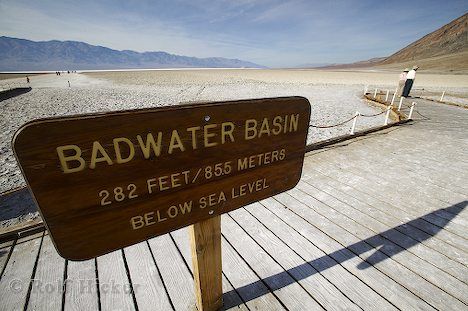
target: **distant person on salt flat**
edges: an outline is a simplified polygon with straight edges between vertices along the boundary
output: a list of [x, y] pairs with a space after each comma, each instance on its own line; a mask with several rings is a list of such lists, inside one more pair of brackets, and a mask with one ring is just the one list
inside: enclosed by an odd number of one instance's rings
[[419, 67], [418, 66], [414, 66], [413, 65], [412, 70], [409, 71], [406, 77], [406, 80], [402, 96], [404, 97], [408, 97], [410, 93], [411, 89], [413, 85], [416, 73]]
[[26, 76], [26, 79], [27, 83], [30, 83], [30, 80], [28, 76]]
[[398, 88], [396, 94], [400, 97], [402, 96], [405, 84], [407, 77], [408, 71], [409, 73], [409, 68], [405, 68], [403, 72], [401, 74], [400, 72], [399, 79]]

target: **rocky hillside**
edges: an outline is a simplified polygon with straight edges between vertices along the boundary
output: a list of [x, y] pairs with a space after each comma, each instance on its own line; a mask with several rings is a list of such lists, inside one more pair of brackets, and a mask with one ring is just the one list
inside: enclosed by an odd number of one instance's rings
[[451, 54], [457, 54], [468, 50], [468, 34], [467, 30], [468, 26], [468, 13], [467, 13], [444, 26], [414, 42], [390, 56], [381, 62], [382, 65], [386, 64], [399, 63], [443, 56]]
[[246, 61], [216, 57], [206, 58], [200, 58], [176, 55], [163, 52], [145, 52], [141, 53], [129, 50], [120, 51], [100, 46], [96, 46], [81, 42], [73, 41], [44, 41], [38, 42], [1, 36], [0, 41], [0, 71], [14, 71], [69, 70], [114, 69], [159, 68], [187, 68], [191, 67], [206, 68], [261, 68], [262, 66]]
[[324, 67], [327, 69], [354, 69], [375, 68], [387, 70], [398, 70], [415, 65], [419, 66], [421, 71], [443, 73], [459, 73], [466, 74], [468, 70], [468, 13], [414, 42], [388, 57], [375, 58], [350, 64], [342, 64]]

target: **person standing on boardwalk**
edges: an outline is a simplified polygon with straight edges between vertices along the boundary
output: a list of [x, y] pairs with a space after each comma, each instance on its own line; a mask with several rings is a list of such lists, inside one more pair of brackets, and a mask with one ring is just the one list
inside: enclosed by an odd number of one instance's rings
[[397, 92], [398, 97], [401, 97], [403, 92], [407, 76], [408, 72], [409, 72], [409, 68], [405, 68], [403, 72], [399, 75], [399, 79], [398, 88], [396, 94]]
[[410, 93], [411, 89], [413, 85], [416, 73], [419, 67], [418, 66], [414, 66], [413, 65], [412, 70], [409, 71], [406, 77], [406, 80], [402, 96], [404, 97], [408, 97]]

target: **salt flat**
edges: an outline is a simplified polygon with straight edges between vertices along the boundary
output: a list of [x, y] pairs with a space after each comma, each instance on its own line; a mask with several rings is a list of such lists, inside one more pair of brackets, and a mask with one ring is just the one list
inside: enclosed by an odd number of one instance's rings
[[[0, 192], [25, 184], [15, 160], [11, 147], [11, 139], [20, 126], [29, 121], [40, 118], [88, 113], [173, 105], [185, 102], [227, 100], [283, 96], [303, 96], [309, 99], [312, 109], [311, 124], [324, 125], [337, 123], [351, 116], [357, 111], [363, 114], [371, 114], [379, 112], [379, 108], [371, 107], [361, 98], [365, 85], [377, 86], [383, 89], [394, 89], [399, 74], [394, 72], [295, 70], [215, 69], [195, 70], [168, 70], [78, 73], [57, 75], [53, 74], [34, 76], [30, 77], [32, 91], [23, 95], [3, 101], [0, 105], [1, 116], [0, 123]], [[417, 78], [415, 87], [436, 90], [449, 89], [453, 92], [468, 93], [468, 75], [446, 75], [420, 74]], [[308, 143], [347, 133], [350, 127], [349, 123], [341, 127], [328, 129], [310, 129]], [[384, 115], [373, 118], [360, 118], [357, 126], [357, 130], [383, 124]], [[1, 80], [0, 85], [8, 83], [25, 83], [24, 78]]]

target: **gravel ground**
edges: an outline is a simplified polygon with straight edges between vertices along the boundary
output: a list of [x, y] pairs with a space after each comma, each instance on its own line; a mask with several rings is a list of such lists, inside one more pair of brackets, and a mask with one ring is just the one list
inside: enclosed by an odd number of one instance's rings
[[[25, 184], [18, 167], [11, 148], [11, 139], [20, 126], [27, 122], [38, 118], [117, 110], [175, 105], [181, 102], [208, 101], [285, 96], [303, 96], [309, 99], [312, 109], [311, 124], [320, 125], [335, 124], [350, 117], [357, 111], [366, 114], [373, 114], [381, 110], [369, 106], [361, 98], [365, 84], [393, 87], [395, 73], [355, 72], [338, 72], [290, 70], [159, 70], [155, 71], [82, 73], [57, 75], [52, 74], [31, 77], [31, 92], [0, 102], [1, 115], [0, 126], [0, 193]], [[426, 75], [419, 80], [429, 86], [442, 83], [452, 87], [462, 87], [467, 80], [466, 76], [444, 76]], [[310, 129], [308, 139], [309, 143], [348, 133], [351, 125], [349, 123], [341, 127], [328, 129]], [[384, 114], [374, 118], [359, 118], [357, 126], [357, 130], [383, 124]], [[2, 80], [12, 82], [18, 79]]]

